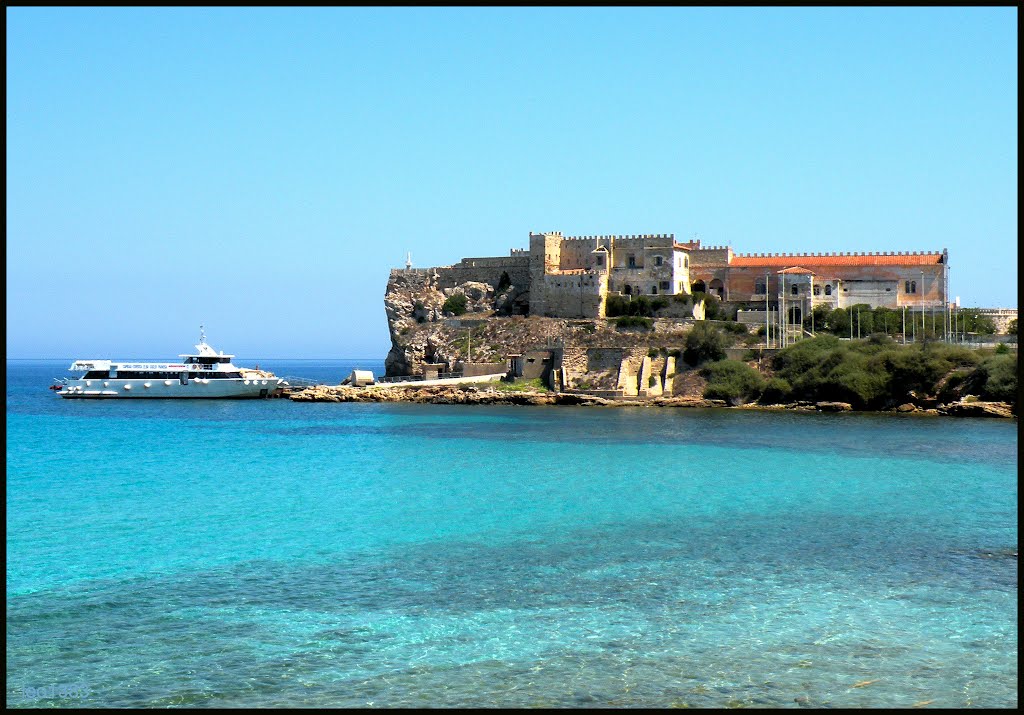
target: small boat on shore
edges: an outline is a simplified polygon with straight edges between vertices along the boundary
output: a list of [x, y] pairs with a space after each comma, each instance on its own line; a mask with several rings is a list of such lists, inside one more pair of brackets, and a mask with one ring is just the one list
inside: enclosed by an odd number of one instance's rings
[[80, 376], [58, 379], [51, 388], [64, 398], [187, 398], [191, 399], [262, 398], [269, 397], [286, 383], [268, 371], [237, 367], [231, 361], [235, 356], [216, 352], [206, 341], [205, 334], [200, 327], [201, 335], [195, 353], [179, 355], [181, 361], [162, 363], [119, 362], [103, 359], [77, 360], [69, 367], [69, 371], [84, 373]]

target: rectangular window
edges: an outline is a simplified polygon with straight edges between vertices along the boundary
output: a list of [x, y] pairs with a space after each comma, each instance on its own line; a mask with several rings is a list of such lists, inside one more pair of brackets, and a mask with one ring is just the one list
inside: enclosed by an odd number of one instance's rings
[[636, 266], [636, 260], [634, 255], [629, 255], [628, 258], [628, 267], [631, 268], [635, 268]]
[[595, 258], [595, 262], [597, 266], [602, 266], [604, 265], [603, 260], [603, 256], [596, 256]]
[[670, 281], [662, 281], [661, 283], [660, 281], [660, 286], [661, 290], [666, 291], [670, 290]]
[[663, 258], [660, 256], [656, 256], [655, 259], [655, 265], [659, 267], [663, 265]]

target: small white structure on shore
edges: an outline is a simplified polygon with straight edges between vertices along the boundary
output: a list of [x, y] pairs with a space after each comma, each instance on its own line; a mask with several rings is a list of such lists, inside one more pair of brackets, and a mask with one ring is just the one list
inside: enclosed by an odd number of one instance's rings
[[354, 387], [361, 387], [374, 384], [376, 382], [372, 371], [360, 370], [353, 370], [351, 374], [340, 384], [345, 385], [350, 385]]

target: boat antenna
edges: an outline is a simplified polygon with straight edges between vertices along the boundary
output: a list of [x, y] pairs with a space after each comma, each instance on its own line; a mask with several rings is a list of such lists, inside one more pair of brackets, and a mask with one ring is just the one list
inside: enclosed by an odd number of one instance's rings
[[202, 344], [206, 342], [206, 338], [205, 333], [203, 326], [204, 325], [200, 325], [200, 343]]

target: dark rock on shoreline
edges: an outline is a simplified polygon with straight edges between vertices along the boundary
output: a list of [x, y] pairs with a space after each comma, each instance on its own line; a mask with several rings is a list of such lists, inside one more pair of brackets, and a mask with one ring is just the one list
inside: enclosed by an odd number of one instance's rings
[[[290, 395], [291, 400], [299, 402], [404, 402], [438, 404], [562, 405], [578, 405], [618, 407], [641, 406], [688, 408], [719, 408], [728, 406], [726, 401], [684, 396], [613, 400], [583, 393], [527, 392], [500, 390], [486, 384], [476, 385], [450, 385], [390, 387], [385, 385], [357, 388], [342, 386], [317, 386]], [[974, 416], [1014, 418], [1009, 404], [990, 402], [971, 402], [946, 404], [937, 408], [921, 409], [909, 403], [902, 405], [889, 412], [976, 417]], [[804, 402], [775, 405], [744, 404], [733, 409], [782, 410], [804, 412], [854, 412], [851, 403], [839, 402]]]

